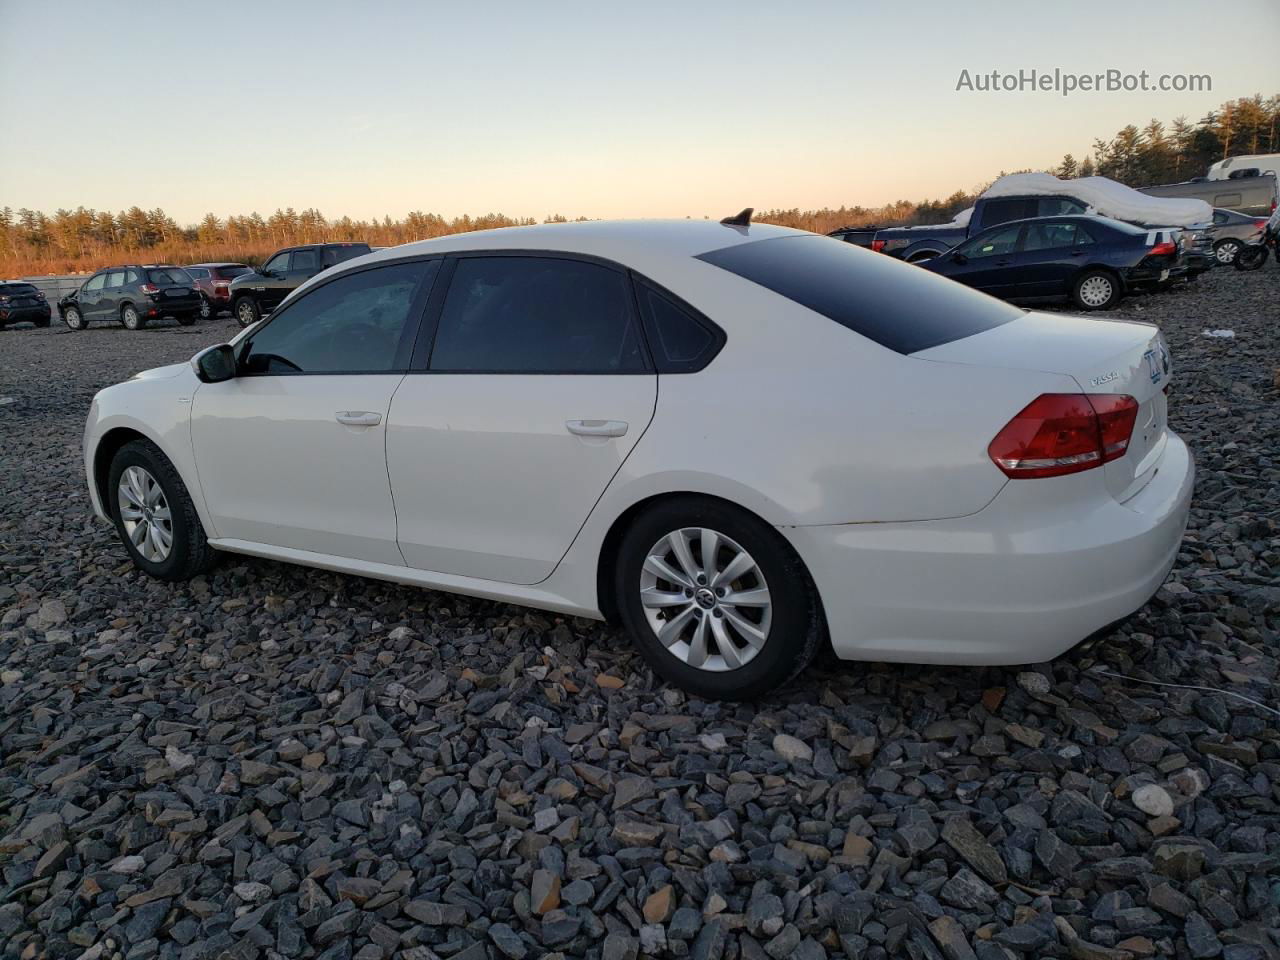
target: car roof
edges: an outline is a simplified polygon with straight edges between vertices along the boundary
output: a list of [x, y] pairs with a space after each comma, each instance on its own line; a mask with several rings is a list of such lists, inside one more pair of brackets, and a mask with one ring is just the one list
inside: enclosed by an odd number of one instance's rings
[[247, 266], [246, 264], [235, 262], [202, 262], [185, 265], [187, 266], [198, 267], [217, 267], [240, 266]]
[[983, 229], [980, 234], [985, 234], [991, 231], [1012, 226], [1040, 223], [1045, 221], [1095, 223], [1123, 232], [1136, 235], [1148, 233], [1146, 229], [1109, 217], [1090, 214], [1066, 214], [1028, 218], [1004, 222]]
[[805, 231], [764, 224], [729, 226], [716, 221], [672, 220], [623, 220], [619, 221], [585, 221], [499, 228], [455, 234], [384, 249], [347, 263], [355, 264], [420, 255], [481, 250], [533, 250], [596, 256], [630, 265], [639, 260], [690, 258], [728, 246], [784, 236], [819, 236]]

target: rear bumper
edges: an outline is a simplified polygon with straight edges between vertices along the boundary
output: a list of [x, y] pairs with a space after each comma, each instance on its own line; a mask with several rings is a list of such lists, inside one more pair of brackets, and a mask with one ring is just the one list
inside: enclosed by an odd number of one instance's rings
[[149, 316], [185, 316], [200, 313], [202, 298], [197, 296], [187, 298], [161, 299], [149, 301], [142, 306], [142, 312]]
[[[781, 528], [809, 568], [821, 596], [836, 654], [845, 659], [980, 665], [1035, 663], [1054, 658], [1102, 628], [1134, 612], [1154, 594], [1173, 566], [1186, 524], [1194, 480], [1194, 463], [1185, 443], [1172, 432], [1155, 477], [1126, 504], [1098, 494], [1103, 482], [1101, 470], [1052, 480], [1010, 481], [985, 509], [969, 517], [936, 521]], [[1063, 496], [1055, 502], [1047, 485], [1058, 484]]]
[[48, 304], [34, 306], [0, 307], [0, 322], [7, 323], [31, 322], [51, 319], [51, 309]]

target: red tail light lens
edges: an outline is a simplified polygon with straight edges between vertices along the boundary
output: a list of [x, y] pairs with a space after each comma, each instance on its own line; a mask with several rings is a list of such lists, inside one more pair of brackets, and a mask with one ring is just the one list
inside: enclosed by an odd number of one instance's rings
[[871, 244], [871, 249], [875, 252], [882, 252], [886, 242], [885, 240], [875, 240], [874, 238]]
[[1138, 411], [1138, 402], [1132, 396], [1104, 394], [1043, 394], [1016, 415], [989, 444], [988, 455], [1009, 478], [1044, 478], [1082, 472], [1123, 456], [1127, 449]]
[[144, 283], [139, 286], [141, 291], [149, 295], [155, 294], [159, 292], [159, 288], [157, 285], [150, 283]]
[[1157, 244], [1150, 249], [1149, 256], [1170, 255], [1176, 255], [1177, 251], [1177, 246], [1174, 242], [1166, 241]]

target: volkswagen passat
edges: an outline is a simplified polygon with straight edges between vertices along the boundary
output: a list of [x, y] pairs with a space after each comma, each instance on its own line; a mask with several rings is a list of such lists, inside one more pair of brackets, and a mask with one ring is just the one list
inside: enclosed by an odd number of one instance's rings
[[1172, 567], [1187, 518], [1194, 468], [1186, 445], [1166, 427], [1170, 358], [1155, 326], [1028, 313], [929, 272], [828, 238], [772, 226], [679, 221], [552, 225], [463, 234], [380, 251], [340, 265], [299, 287], [271, 317], [185, 363], [149, 371], [97, 394], [88, 417], [84, 448], [91, 499], [142, 571], [176, 581], [205, 569], [218, 550], [258, 556], [592, 617], [619, 618], [659, 674], [701, 696], [753, 698], [800, 672], [827, 636], [841, 658], [962, 664], [1042, 662], [1141, 606]]

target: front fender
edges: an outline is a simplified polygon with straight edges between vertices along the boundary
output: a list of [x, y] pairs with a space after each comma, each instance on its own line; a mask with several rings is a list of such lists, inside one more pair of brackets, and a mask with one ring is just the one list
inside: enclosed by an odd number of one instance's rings
[[102, 519], [111, 520], [108, 505], [103, 502], [101, 484], [114, 451], [131, 439], [141, 437], [153, 443], [173, 464], [186, 487], [208, 536], [217, 536], [206, 505], [196, 466], [190, 431], [191, 400], [199, 383], [189, 368], [173, 376], [131, 380], [100, 391], [93, 399], [86, 422], [83, 449], [85, 471], [93, 510]]

